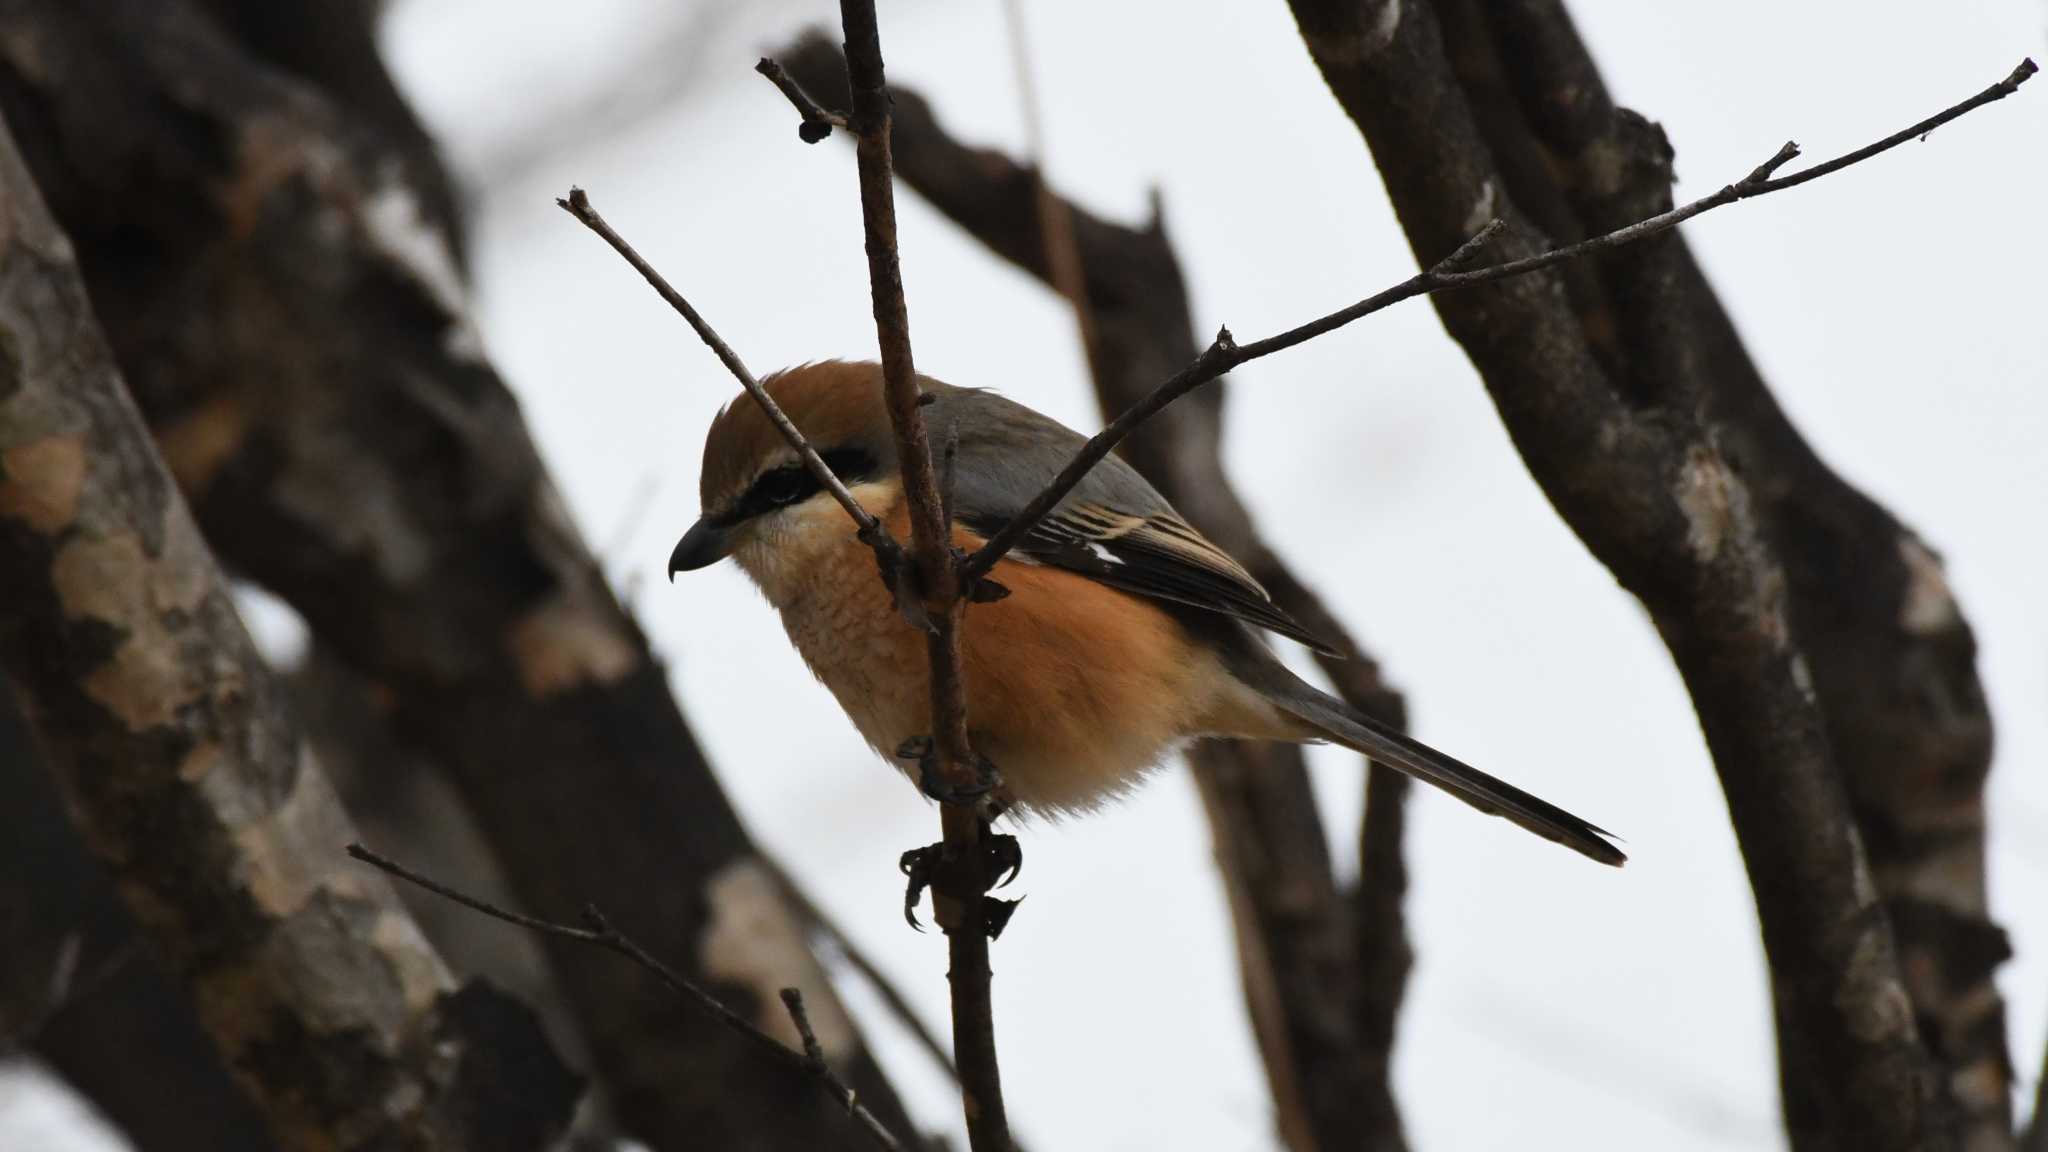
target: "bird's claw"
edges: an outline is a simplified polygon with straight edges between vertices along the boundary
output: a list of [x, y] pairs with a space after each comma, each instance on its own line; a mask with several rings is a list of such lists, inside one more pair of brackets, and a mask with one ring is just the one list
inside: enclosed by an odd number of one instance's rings
[[904, 907], [904, 916], [910, 927], [919, 932], [924, 930], [915, 913], [924, 893], [932, 882], [934, 864], [944, 845], [936, 844], [904, 852], [899, 861], [899, 867], [907, 879]]
[[[984, 847], [987, 863], [987, 873], [996, 889], [1007, 888], [1021, 872], [1023, 857], [1020, 844], [1015, 836], [990, 833], [984, 830]], [[1003, 919], [1008, 920], [1005, 912]]]
[[1022, 898], [1010, 900], [984, 896], [983, 901], [984, 924], [987, 937], [992, 941], [998, 939], [1018, 907], [1022, 902]]

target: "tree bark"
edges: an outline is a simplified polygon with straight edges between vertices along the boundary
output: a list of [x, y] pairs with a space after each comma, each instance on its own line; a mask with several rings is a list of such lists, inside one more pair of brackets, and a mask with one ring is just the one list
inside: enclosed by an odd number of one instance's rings
[[[1298, 746], [1204, 741], [1188, 757], [1214, 831], [1216, 854], [1236, 926], [1245, 997], [1275, 1103], [1277, 1128], [1288, 1147], [1402, 1149], [1405, 1142], [1387, 1074], [1393, 1027], [1410, 960], [1401, 907], [1400, 810], [1406, 791], [1397, 772], [1373, 767], [1368, 800], [1375, 831], [1358, 895], [1348, 902], [1334, 879], [1324, 830]], [[1090, 364], [1104, 413], [1114, 415], [1195, 356], [1198, 349], [1179, 262], [1158, 220], [1140, 230], [1107, 222], [1062, 200], [1043, 201], [1036, 174], [999, 153], [954, 140], [917, 93], [895, 89], [893, 147], [897, 173], [928, 202], [1002, 257], [1060, 291], [1057, 226], [1045, 209], [1063, 213], [1078, 259]], [[1131, 437], [1124, 453], [1199, 529], [1245, 563], [1290, 614], [1356, 656], [1323, 664], [1342, 696], [1378, 718], [1401, 725], [1404, 704], [1341, 626], [1260, 539], [1221, 469], [1223, 387], [1220, 381], [1170, 407]], [[847, 79], [836, 45], [814, 33], [777, 58], [793, 78], [827, 109], [844, 110]]]
[[10, 591], [0, 611], [6, 666], [28, 707], [31, 724], [89, 845], [109, 868], [140, 927], [196, 1001], [202, 1022], [283, 1146], [294, 1148], [545, 1148], [564, 1126], [579, 1089], [522, 1007], [484, 986], [457, 987], [381, 878], [366, 875], [341, 852], [353, 829], [286, 714], [277, 685], [249, 642], [198, 530], [154, 450], [101, 337], [66, 239], [49, 216], [9, 135], [0, 134], [0, 426], [0, 573]]
[[[559, 919], [592, 900], [623, 930], [720, 995], [765, 1031], [796, 1042], [776, 990], [799, 986], [830, 1059], [890, 1129], [912, 1127], [806, 947], [801, 930], [698, 750], [639, 629], [617, 602], [563, 510], [508, 392], [470, 330], [446, 236], [376, 131], [242, 54], [185, 0], [0, 0], [0, 108], [23, 129], [24, 149], [72, 235], [113, 343], [180, 485], [229, 561], [297, 607], [320, 638], [395, 701], [397, 729], [449, 768], [529, 910]], [[596, 951], [553, 941], [548, 949], [626, 1128], [656, 1146], [839, 1147], [862, 1136], [800, 1070], [766, 1065], [736, 1034], [703, 1020], [648, 976]]]
[[111, 881], [79, 840], [8, 681], [0, 678], [0, 813], [7, 814], [0, 842], [0, 989], [0, 1059], [30, 1052], [62, 1077], [126, 1135], [139, 1152], [267, 1152], [275, 1147], [250, 1099], [232, 1082], [182, 990], [176, 986], [153, 950], [141, 940]]
[[[1941, 1091], [1962, 1116], [1964, 1145], [1985, 1152], [2012, 1146], [2011, 1070], [1994, 970], [2011, 954], [2003, 931], [1990, 919], [1986, 884], [1984, 786], [1991, 764], [1992, 724], [1975, 665], [1975, 639], [1944, 579], [1940, 559], [1919, 536], [1829, 468], [1793, 427], [1767, 386], [1681, 234], [1673, 233], [1578, 265], [1588, 282], [1579, 306], [1583, 330], [1609, 335], [1602, 359], [1622, 388], [1657, 402], [1699, 401], [1754, 498], [1761, 527], [1784, 564], [1792, 628], [1809, 660], [1826, 730], [1894, 935], [1922, 1041], [1939, 1067]], [[1494, 156], [1527, 158], [1500, 166], [1516, 203], [1545, 205], [1536, 222], [1555, 243], [1605, 231], [1672, 206], [1673, 150], [1659, 126], [1614, 104], [1567, 11], [1558, 0], [1457, 1], [1443, 6], [1450, 59], [1475, 107], [1499, 110], [1478, 120]], [[1823, 1120], [1804, 1083], [1785, 1082], [1788, 1121], [1797, 1129]], [[1781, 1029], [1781, 1046], [1804, 1046], [1795, 1026]], [[1788, 1051], [1788, 1069], [1805, 1060]]]
[[[1911, 1013], [1891, 929], [1877, 895], [1793, 615], [1787, 572], [1768, 531], [1768, 498], [1720, 446], [1725, 418], [1678, 395], [1635, 395], [1586, 332], [1566, 277], [1553, 270], [1433, 297], [1439, 315], [1475, 363], [1526, 465], [1562, 517], [1649, 611], [1688, 686], [1717, 767], [1756, 897], [1783, 1031], [1800, 1037], [1799, 1075], [1818, 1122], [1793, 1126], [1799, 1149], [1941, 1150], [1956, 1146], [1957, 1133]], [[1494, 216], [1509, 223], [1490, 255], [1510, 259], [1540, 252], [1544, 239], [1517, 200], [1446, 57], [1435, 5], [1424, 0], [1292, 0], [1297, 22], [1331, 90], [1365, 136], [1418, 261], [1431, 265]]]

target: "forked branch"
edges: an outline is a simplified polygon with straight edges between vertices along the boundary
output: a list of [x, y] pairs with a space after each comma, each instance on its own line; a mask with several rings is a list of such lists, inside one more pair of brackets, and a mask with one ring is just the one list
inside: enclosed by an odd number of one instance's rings
[[1515, 277], [1667, 232], [1687, 220], [1724, 205], [1788, 189], [1859, 162], [1929, 132], [1977, 108], [2009, 96], [2038, 70], [2032, 59], [2023, 59], [2006, 78], [1960, 103], [1870, 145], [1790, 175], [1776, 178], [1775, 173], [1801, 153], [1791, 141], [1746, 177], [1707, 196], [1596, 237], [1517, 260], [1468, 271], [1460, 269], [1504, 223], [1494, 219], [1437, 265], [1342, 309], [1264, 339], [1239, 345], [1225, 327], [1198, 357], [1087, 441], [1054, 481], [961, 565], [961, 580], [970, 583], [984, 575], [1137, 427], [1180, 397], [1243, 364], [1296, 346], [1410, 298]]

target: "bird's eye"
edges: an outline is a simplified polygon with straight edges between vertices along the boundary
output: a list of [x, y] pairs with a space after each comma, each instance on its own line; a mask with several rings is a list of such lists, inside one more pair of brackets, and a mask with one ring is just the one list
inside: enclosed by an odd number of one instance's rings
[[762, 503], [772, 506], [786, 506], [800, 501], [818, 490], [819, 484], [803, 467], [784, 467], [767, 473], [758, 480], [754, 487]]

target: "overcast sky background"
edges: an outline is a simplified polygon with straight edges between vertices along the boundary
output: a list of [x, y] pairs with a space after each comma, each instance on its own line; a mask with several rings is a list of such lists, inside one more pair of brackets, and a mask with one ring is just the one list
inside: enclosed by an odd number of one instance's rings
[[[1473, 371], [1418, 301], [1233, 375], [1227, 463], [1268, 536], [1407, 690], [1417, 734], [1623, 834], [1633, 860], [1612, 873], [1435, 794], [1418, 791], [1407, 849], [1417, 963], [1399, 1035], [1396, 1083], [1417, 1148], [1748, 1149], [1779, 1143], [1768, 999], [1753, 909], [1720, 794], [1683, 689], [1644, 614], [1557, 520], [1518, 462]], [[697, 511], [695, 470], [706, 423], [735, 389], [718, 365], [626, 266], [552, 204], [573, 182], [696, 303], [756, 370], [874, 351], [850, 147], [798, 144], [789, 107], [750, 67], [805, 24], [837, 19], [829, 0], [770, 0], [716, 10], [652, 0], [397, 0], [386, 43], [403, 83], [470, 181], [477, 318], [582, 525], [634, 602], [746, 822], [936, 1024], [945, 1021], [944, 942], [902, 927], [897, 853], [935, 837], [934, 812], [870, 753], [788, 647], [772, 612], [730, 566], [663, 583], [664, 557]], [[1993, 903], [2019, 954], [2002, 972], [2020, 1091], [2031, 1100], [2048, 1015], [2048, 614], [2042, 441], [2047, 437], [2048, 80], [1931, 138], [1803, 189], [1710, 214], [1687, 232], [1785, 407], [1831, 462], [1930, 539], [1977, 630], [2000, 741], [1991, 789]], [[1204, 331], [1226, 321], [1242, 340], [1294, 324], [1405, 277], [1413, 266], [1364, 147], [1312, 66], [1283, 3], [1054, 2], [1029, 10], [1054, 181], [1093, 209], [1134, 220], [1158, 187]], [[1023, 1141], [1039, 1149], [1275, 1148], [1201, 807], [1178, 766], [1131, 800], [1086, 822], [1027, 830], [1026, 904], [994, 952], [997, 1023], [1010, 1113]], [[1817, 159], [1861, 145], [1979, 90], [2043, 47], [2048, 14], [2037, 0], [1664, 4], [1578, 0], [1572, 6], [1618, 100], [1663, 122], [1678, 150], [1679, 196], [1690, 199], [1744, 174], [1790, 137]], [[955, 383], [991, 386], [1086, 430], [1099, 424], [1068, 314], [1055, 299], [906, 194], [898, 209], [918, 366]], [[1001, 7], [992, 0], [883, 4], [890, 78], [925, 94], [964, 138], [1017, 149], [1023, 125]], [[957, 1132], [957, 1096], [885, 1020], [867, 1014], [869, 1032], [925, 1124]], [[1354, 756], [1319, 748], [1311, 757], [1339, 868], [1353, 874], [1362, 778]]]

